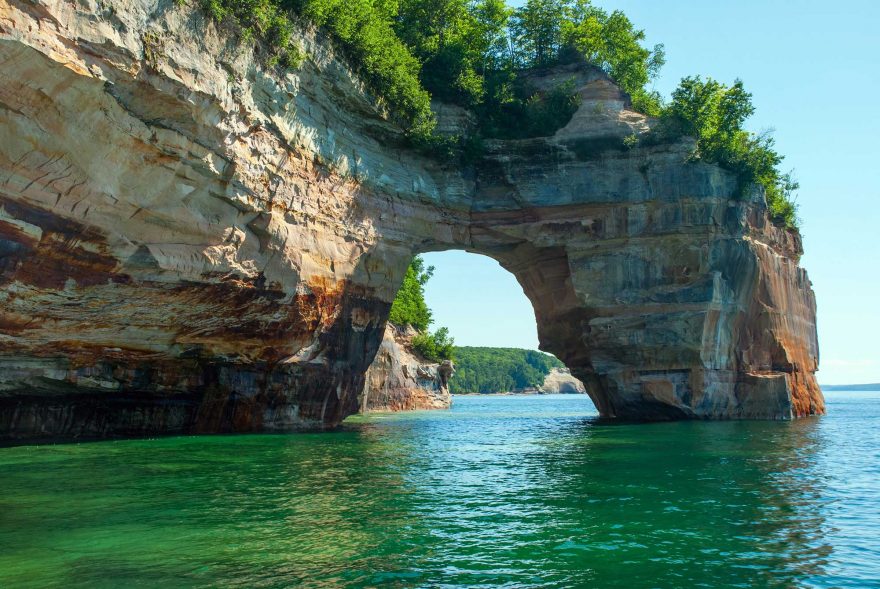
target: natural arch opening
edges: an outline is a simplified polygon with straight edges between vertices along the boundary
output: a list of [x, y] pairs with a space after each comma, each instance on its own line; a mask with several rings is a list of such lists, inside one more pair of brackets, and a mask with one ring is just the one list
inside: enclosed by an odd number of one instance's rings
[[425, 287], [425, 298], [436, 325], [447, 329], [456, 342], [455, 353], [456, 374], [450, 380], [449, 388], [453, 394], [534, 393], [586, 393], [583, 384], [572, 376], [563, 362], [551, 354], [540, 351], [534, 308], [514, 276], [489, 256], [458, 250], [423, 253], [424, 263], [435, 270]]
[[529, 299], [515, 276], [492, 257], [459, 250], [445, 250], [417, 255], [410, 264], [392, 305], [383, 341], [368, 372], [360, 404], [361, 411], [448, 408], [454, 395], [531, 394], [587, 394], [585, 387], [556, 356], [540, 350], [535, 316], [539, 311]]

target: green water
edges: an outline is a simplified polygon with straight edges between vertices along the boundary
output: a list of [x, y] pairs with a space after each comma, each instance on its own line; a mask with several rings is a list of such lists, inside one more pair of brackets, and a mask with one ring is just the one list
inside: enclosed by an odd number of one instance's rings
[[588, 399], [583, 396], [456, 398], [454, 410], [357, 418], [337, 432], [317, 434], [192, 437], [0, 449], [0, 587], [525, 587], [880, 587], [880, 393], [831, 394], [828, 417], [787, 423], [683, 423], [623, 426], [598, 425]]

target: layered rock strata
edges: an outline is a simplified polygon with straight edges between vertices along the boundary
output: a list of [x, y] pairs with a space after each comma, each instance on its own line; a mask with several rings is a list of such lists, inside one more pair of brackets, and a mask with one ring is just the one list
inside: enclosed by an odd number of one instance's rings
[[360, 412], [448, 409], [453, 402], [447, 384], [455, 371], [451, 362], [446, 361], [439, 363], [425, 359], [414, 350], [411, 344], [414, 333], [397, 327], [389, 323], [386, 327], [383, 339], [375, 358], [366, 373], [365, 385], [359, 401]]
[[267, 67], [229, 31], [219, 30], [196, 10], [168, 0], [120, 0], [111, 4], [87, 0], [0, 0], [0, 436], [11, 439], [92, 437], [164, 433], [285, 430], [335, 425], [357, 409], [365, 374], [381, 344], [391, 301], [413, 253], [459, 248], [492, 256], [515, 275], [534, 306], [541, 348], [558, 356], [584, 384], [603, 416], [631, 419], [712, 418], [789, 418], [824, 412], [814, 375], [818, 360], [814, 299], [806, 273], [797, 265], [802, 246], [797, 233], [770, 225], [761, 193], [742, 196], [734, 176], [715, 166], [691, 161], [692, 142], [652, 142], [650, 120], [630, 110], [627, 99], [602, 73], [591, 70], [578, 79], [582, 108], [556, 136], [530, 140], [489, 142], [481, 160], [469, 166], [439, 162], [412, 151], [328, 44], [309, 32], [300, 38], [309, 59], [298, 71], [281, 73]]

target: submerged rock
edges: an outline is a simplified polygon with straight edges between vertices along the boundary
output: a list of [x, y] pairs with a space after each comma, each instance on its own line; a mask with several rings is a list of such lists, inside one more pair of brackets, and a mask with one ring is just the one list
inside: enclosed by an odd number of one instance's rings
[[[581, 379], [603, 416], [632, 419], [729, 418], [785, 419], [824, 412], [823, 398], [814, 377], [818, 362], [814, 296], [806, 273], [799, 267], [800, 235], [769, 223], [762, 193], [741, 194], [734, 174], [690, 159], [693, 142], [652, 139], [650, 119], [629, 110], [628, 101], [607, 78], [591, 70], [578, 79], [584, 102], [568, 126], [549, 138], [486, 142], [486, 154], [471, 166], [440, 163], [408, 149], [400, 131], [386, 120], [352, 72], [314, 32], [300, 35], [308, 58], [301, 69], [283, 74], [268, 68], [195, 9], [160, 0], [121, 0], [108, 9], [99, 1], [28, 3], [0, 1], [0, 410], [0, 438], [91, 437], [164, 433], [281, 430], [333, 426], [358, 409], [366, 372], [380, 347], [391, 302], [413, 253], [458, 248], [491, 256], [514, 274], [534, 306], [541, 349], [555, 354]], [[467, 125], [467, 117], [455, 111], [451, 127]]]

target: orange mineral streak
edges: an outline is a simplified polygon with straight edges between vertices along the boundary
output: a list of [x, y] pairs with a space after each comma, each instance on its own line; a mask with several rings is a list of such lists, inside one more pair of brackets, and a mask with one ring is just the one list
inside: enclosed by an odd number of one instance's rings
[[[0, 207], [11, 220], [0, 220], [0, 237], [7, 242], [6, 249], [11, 251], [0, 261], [0, 285], [15, 282], [43, 289], [62, 289], [71, 282], [77, 286], [85, 287], [109, 282], [127, 282], [130, 277], [116, 273], [119, 263], [111, 253], [102, 234], [80, 223], [53, 214], [47, 211], [0, 196]], [[28, 227], [31, 231], [27, 234], [21, 227]]]
[[[168, 283], [139, 279], [118, 271], [123, 266], [112, 254], [104, 236], [92, 228], [41, 209], [0, 197], [0, 233], [5, 255], [0, 258], [0, 285], [17, 285], [6, 294], [0, 312], [0, 333], [9, 336], [34, 336], [0, 341], [0, 351], [24, 353], [37, 357], [66, 356], [74, 367], [86, 366], [119, 355], [132, 359], [172, 357], [182, 349], [201, 356], [217, 355], [245, 361], [274, 362], [293, 355], [334, 326], [346, 296], [369, 299], [373, 293], [344, 279], [312, 277], [291, 294], [260, 279], [247, 279], [236, 276], [205, 276], [203, 282]], [[123, 336], [127, 329], [168, 334], [163, 337], [174, 349], [154, 353]], [[87, 304], [88, 316], [82, 316], [84, 303], [77, 302], [66, 309], [57, 303], [65, 300], [62, 293], [72, 287], [83, 296], [87, 291], [95, 303]], [[370, 307], [354, 306], [352, 313], [362, 325], [376, 321]], [[102, 338], [88, 333], [104, 329], [106, 344], [88, 340]], [[162, 309], [158, 323], [148, 309]], [[77, 332], [85, 339], [70, 339]], [[41, 332], [48, 334], [52, 341], [47, 342]], [[40, 299], [57, 302], [42, 305]]]
[[235, 354], [243, 359], [248, 358], [266, 361], [275, 361], [294, 354], [314, 340], [317, 335], [333, 326], [339, 315], [339, 309], [349, 289], [348, 281], [312, 280], [308, 287], [291, 296], [280, 291], [258, 287], [251, 282], [231, 279], [218, 283], [185, 285], [174, 290], [175, 304], [201, 310], [189, 319], [187, 328], [180, 330], [176, 338], [177, 344], [201, 346], [208, 354]]
[[800, 237], [795, 231], [778, 228], [768, 224], [762, 232], [752, 232], [753, 247], [758, 263], [757, 283], [740, 332], [742, 336], [738, 347], [743, 351], [742, 360], [751, 374], [771, 376], [782, 374], [789, 392], [793, 418], [825, 414], [824, 398], [813, 374], [818, 369], [818, 351], [815, 347], [815, 323], [806, 319], [815, 317], [816, 305], [805, 274], [796, 264], [802, 251]]

